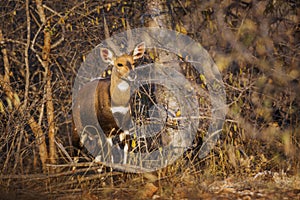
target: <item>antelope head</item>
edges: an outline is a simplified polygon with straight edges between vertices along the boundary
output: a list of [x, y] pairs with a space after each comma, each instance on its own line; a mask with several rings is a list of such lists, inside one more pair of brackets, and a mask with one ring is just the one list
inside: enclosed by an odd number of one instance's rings
[[131, 81], [135, 80], [136, 76], [136, 74], [134, 70], [135, 68], [135, 61], [143, 56], [145, 51], [145, 43], [143, 42], [139, 44], [138, 44], [130, 55], [126, 54], [120, 55], [122, 56], [116, 57], [109, 49], [105, 48], [101, 48], [100, 51], [101, 56], [102, 60], [106, 63], [112, 64], [113, 65], [112, 74], [112, 79], [121, 79]]

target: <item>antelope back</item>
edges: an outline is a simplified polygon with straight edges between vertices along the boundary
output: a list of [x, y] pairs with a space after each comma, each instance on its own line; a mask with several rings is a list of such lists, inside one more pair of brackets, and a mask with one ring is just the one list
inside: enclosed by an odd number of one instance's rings
[[[73, 108], [73, 127], [72, 142], [75, 147], [81, 148], [81, 145], [85, 143], [86, 138], [82, 134], [86, 136], [90, 134], [95, 135], [99, 132], [96, 127], [99, 127], [99, 121], [97, 117], [97, 110], [95, 104], [98, 98], [97, 93], [98, 95], [97, 89], [99, 84], [99, 80], [96, 80], [89, 82], [81, 87], [81, 88], [78, 92]], [[101, 80], [101, 82], [108, 82], [109, 86], [109, 80]]]

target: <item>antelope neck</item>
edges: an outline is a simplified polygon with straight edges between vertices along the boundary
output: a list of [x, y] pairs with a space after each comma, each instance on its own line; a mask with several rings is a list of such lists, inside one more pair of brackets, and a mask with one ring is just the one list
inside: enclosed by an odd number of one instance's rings
[[116, 73], [112, 73], [111, 77], [111, 81], [110, 90], [111, 96], [112, 106], [118, 107], [123, 106], [123, 107], [127, 107], [130, 99], [130, 89], [129, 85], [126, 80], [127, 79], [121, 78], [119, 77]]

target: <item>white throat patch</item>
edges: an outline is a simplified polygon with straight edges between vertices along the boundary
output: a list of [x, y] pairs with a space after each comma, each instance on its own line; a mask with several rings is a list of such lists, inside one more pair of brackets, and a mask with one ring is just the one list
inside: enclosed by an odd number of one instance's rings
[[125, 81], [121, 81], [118, 85], [117, 87], [122, 91], [126, 91], [129, 87], [129, 84]]
[[112, 106], [111, 109], [112, 113], [118, 113], [125, 114], [129, 111], [129, 107], [119, 106]]

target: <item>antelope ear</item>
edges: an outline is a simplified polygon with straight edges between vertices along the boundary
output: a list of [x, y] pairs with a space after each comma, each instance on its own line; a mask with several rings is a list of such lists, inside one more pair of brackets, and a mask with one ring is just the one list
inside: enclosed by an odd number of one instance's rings
[[114, 56], [113, 54], [109, 49], [105, 48], [100, 48], [100, 53], [102, 60], [106, 63], [108, 63], [113, 64], [113, 60]]
[[135, 60], [140, 58], [144, 55], [145, 49], [145, 42], [142, 42], [136, 46], [133, 52], [133, 59]]

